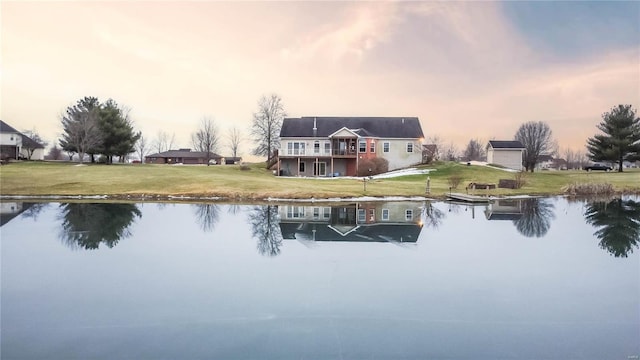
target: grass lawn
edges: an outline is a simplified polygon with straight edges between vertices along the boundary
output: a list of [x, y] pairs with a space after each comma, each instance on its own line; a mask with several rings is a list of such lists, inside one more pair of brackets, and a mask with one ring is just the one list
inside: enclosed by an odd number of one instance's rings
[[[452, 191], [464, 192], [469, 182], [497, 183], [499, 179], [514, 179], [514, 173], [480, 166], [468, 166], [451, 162], [442, 162], [420, 168], [437, 169], [428, 175], [412, 175], [400, 177], [367, 181], [365, 192], [362, 180], [350, 178], [321, 179], [276, 177], [261, 164], [250, 165], [248, 170], [241, 170], [239, 165], [211, 166], [181, 165], [118, 164], [110, 165], [92, 164], [81, 166], [73, 163], [57, 162], [18, 162], [0, 167], [0, 195], [16, 195], [46, 196], [55, 195], [108, 195], [114, 197], [184, 196], [205, 197], [223, 197], [233, 199], [249, 199], [284, 198], [298, 199], [373, 196], [425, 196], [427, 176], [431, 184], [431, 197], [443, 196], [449, 192], [449, 179], [453, 176], [459, 176], [462, 180], [458, 188]], [[526, 194], [537, 195], [548, 195], [561, 194], [563, 186], [573, 183], [611, 183], [619, 192], [640, 193], [640, 169], [629, 169], [622, 173], [587, 172], [583, 171], [544, 171], [527, 175], [525, 187], [516, 190], [504, 189], [471, 191], [477, 194], [506, 195]]]

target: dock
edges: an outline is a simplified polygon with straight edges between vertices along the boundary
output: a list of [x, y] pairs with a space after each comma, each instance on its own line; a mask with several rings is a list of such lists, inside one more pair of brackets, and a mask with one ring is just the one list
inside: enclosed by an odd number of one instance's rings
[[461, 201], [469, 203], [490, 203], [491, 199], [485, 196], [472, 195], [468, 194], [456, 193], [451, 193], [447, 195], [449, 198], [454, 200]]

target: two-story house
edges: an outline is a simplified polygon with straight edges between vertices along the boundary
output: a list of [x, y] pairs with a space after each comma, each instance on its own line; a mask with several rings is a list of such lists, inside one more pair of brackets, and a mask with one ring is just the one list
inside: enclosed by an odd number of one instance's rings
[[298, 118], [284, 118], [280, 134], [280, 148], [277, 165], [278, 174], [288, 176], [356, 176], [359, 162], [380, 157], [388, 160], [388, 169], [393, 170], [421, 163], [422, 159], [422, 143], [424, 136], [418, 117], [302, 117]]

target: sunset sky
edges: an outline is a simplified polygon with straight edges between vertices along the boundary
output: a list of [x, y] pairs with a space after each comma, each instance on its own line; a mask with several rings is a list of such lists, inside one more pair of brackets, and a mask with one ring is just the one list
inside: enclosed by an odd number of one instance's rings
[[[602, 113], [621, 103], [640, 106], [640, 2], [266, 2], [126, 1], [100, 2], [45, 2], [1, 1], [0, 5], [1, 27], [1, 119], [19, 130], [35, 129], [51, 144], [61, 133], [59, 114], [84, 95], [113, 100], [130, 108], [135, 127], [152, 141], [160, 130], [176, 134], [177, 147], [190, 147], [190, 135], [204, 116], [212, 116], [223, 133], [237, 125], [247, 136], [252, 116], [261, 94], [279, 93], [289, 116], [419, 116], [426, 137], [437, 136], [462, 148], [471, 139], [511, 139], [521, 123], [534, 120], [548, 122], [561, 148], [584, 150], [585, 139], [595, 134]], [[240, 152], [249, 155], [251, 142], [246, 140]], [[218, 152], [227, 155], [230, 149], [222, 145]]]

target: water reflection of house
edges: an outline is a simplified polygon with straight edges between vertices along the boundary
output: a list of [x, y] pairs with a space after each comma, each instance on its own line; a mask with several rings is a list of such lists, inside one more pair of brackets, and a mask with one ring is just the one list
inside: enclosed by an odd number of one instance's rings
[[421, 208], [416, 203], [398, 202], [387, 202], [383, 203], [356, 203], [335, 205], [317, 205], [311, 206], [287, 205], [279, 207], [281, 231], [284, 239], [291, 239], [315, 241], [348, 241], [371, 242], [417, 242], [419, 236], [422, 229], [421, 218]]
[[485, 211], [486, 218], [489, 220], [517, 220], [521, 218], [523, 214], [522, 205], [522, 201], [514, 199], [501, 199], [489, 204]]
[[0, 202], [0, 226], [3, 226], [11, 220], [19, 215], [33, 205], [33, 203], [13, 202]]

